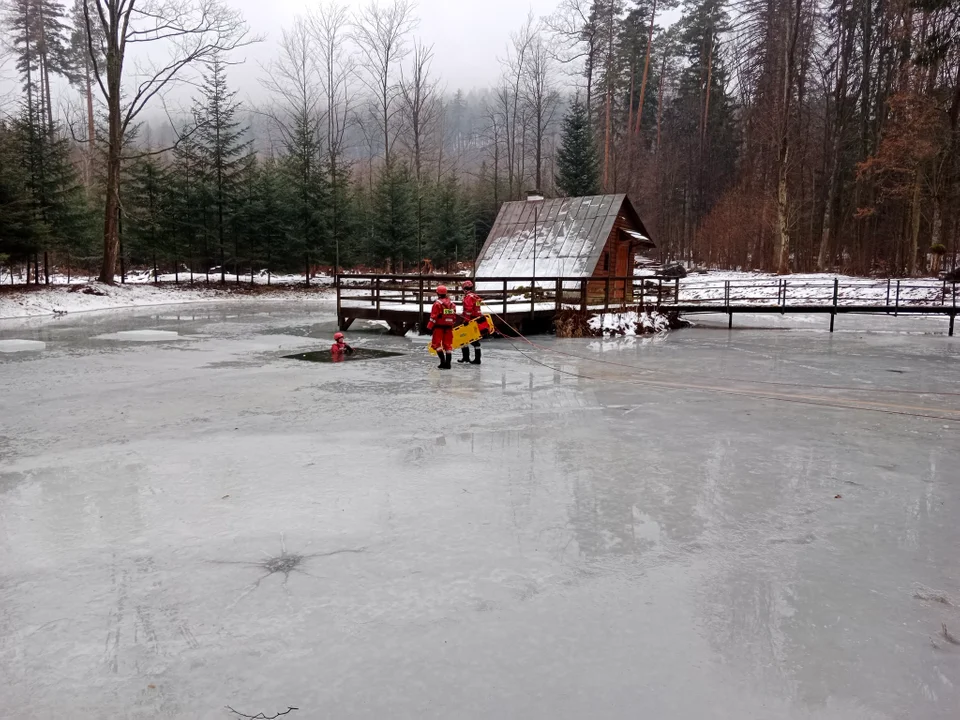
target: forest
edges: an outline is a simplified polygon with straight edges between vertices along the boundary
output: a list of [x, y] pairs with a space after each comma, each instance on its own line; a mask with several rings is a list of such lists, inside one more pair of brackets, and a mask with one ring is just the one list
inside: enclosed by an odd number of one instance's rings
[[[538, 190], [548, 196], [628, 192], [658, 246], [659, 257], [703, 267], [790, 272], [830, 271], [895, 276], [934, 274], [957, 266], [960, 220], [960, 1], [947, 0], [682, 0], [560, 0], [553, 14], [529, 18], [488, 54], [501, 79], [488, 88], [449, 88], [418, 28], [417, 6], [409, 0], [375, 0], [357, 10], [324, 0], [285, 27], [271, 62], [261, 69], [255, 104], [228, 79], [238, 50], [263, 41], [225, 0], [1, 0], [2, 59], [17, 79], [18, 97], [0, 113], [0, 266], [28, 268], [27, 279], [40, 284], [52, 265], [97, 273], [105, 283], [132, 266], [194, 274], [222, 282], [264, 271], [304, 271], [310, 268], [450, 269], [473, 260], [502, 203]], [[190, 107], [171, 111], [164, 98], [174, 89], [191, 91]]]

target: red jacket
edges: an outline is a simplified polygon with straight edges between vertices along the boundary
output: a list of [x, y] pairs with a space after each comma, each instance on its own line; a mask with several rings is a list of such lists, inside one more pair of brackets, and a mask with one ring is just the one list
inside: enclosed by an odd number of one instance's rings
[[463, 297], [463, 316], [467, 322], [482, 316], [481, 303], [481, 298], [471, 290]]
[[352, 347], [345, 343], [339, 343], [335, 342], [331, 347], [330, 354], [337, 355], [346, 353], [348, 354], [353, 352]]
[[455, 303], [447, 297], [437, 299], [433, 305], [429, 321], [427, 325], [427, 330], [432, 330], [435, 325], [443, 327], [453, 327], [457, 322], [457, 316]]

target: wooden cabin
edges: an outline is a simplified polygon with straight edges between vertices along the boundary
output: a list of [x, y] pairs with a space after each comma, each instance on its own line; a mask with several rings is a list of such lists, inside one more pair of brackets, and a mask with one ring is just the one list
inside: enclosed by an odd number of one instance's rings
[[528, 285], [531, 278], [591, 278], [587, 289], [589, 302], [603, 302], [609, 289], [608, 302], [631, 302], [633, 298], [632, 282], [636, 253], [656, 247], [626, 194], [549, 199], [533, 199], [504, 203], [478, 257], [475, 275], [479, 278], [516, 278], [519, 284]]

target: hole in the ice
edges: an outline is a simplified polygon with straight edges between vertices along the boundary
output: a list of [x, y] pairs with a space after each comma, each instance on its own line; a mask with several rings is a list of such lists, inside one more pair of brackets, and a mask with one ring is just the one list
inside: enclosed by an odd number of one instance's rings
[[335, 359], [329, 350], [313, 351], [284, 356], [285, 359], [293, 359], [321, 363], [350, 362], [359, 360], [376, 359], [402, 355], [403, 353], [363, 348], [356, 348], [353, 353], [349, 355], [339, 356]]

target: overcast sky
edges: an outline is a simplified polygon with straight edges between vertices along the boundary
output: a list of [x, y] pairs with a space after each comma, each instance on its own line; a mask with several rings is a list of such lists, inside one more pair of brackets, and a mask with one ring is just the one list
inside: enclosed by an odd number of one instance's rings
[[[416, 13], [420, 21], [415, 34], [425, 42], [434, 45], [434, 72], [440, 75], [449, 91], [484, 86], [494, 83], [501, 71], [496, 58], [504, 56], [510, 33], [519, 28], [531, 9], [537, 18], [554, 12], [560, 0], [419, 0]], [[258, 64], [267, 62], [274, 56], [277, 41], [283, 27], [289, 27], [294, 17], [317, 5], [316, 0], [227, 0], [231, 5], [242, 10], [252, 30], [267, 37], [263, 43], [240, 51], [237, 56], [247, 57], [247, 67], [235, 68], [230, 77], [243, 95], [260, 93], [255, 81], [261, 74]], [[369, 0], [342, 0], [347, 7], [355, 8], [367, 5]]]

